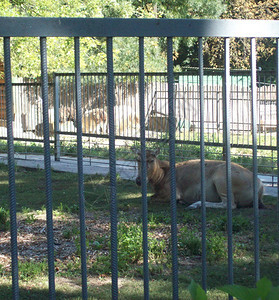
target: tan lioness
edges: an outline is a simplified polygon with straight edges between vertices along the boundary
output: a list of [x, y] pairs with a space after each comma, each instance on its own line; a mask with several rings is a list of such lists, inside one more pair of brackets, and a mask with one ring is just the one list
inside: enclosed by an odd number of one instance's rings
[[[197, 208], [201, 206], [201, 175], [200, 160], [191, 160], [176, 164], [176, 194], [177, 200], [189, 204], [188, 208]], [[206, 207], [217, 208], [227, 208], [226, 172], [226, 163], [223, 161], [205, 160], [205, 173]], [[147, 178], [155, 193], [150, 200], [159, 201], [170, 201], [170, 166], [168, 161], [162, 161], [157, 158], [159, 151], [146, 150]], [[253, 173], [247, 169], [235, 163], [231, 163], [231, 170], [232, 192], [232, 208], [250, 207], [253, 206]], [[264, 208], [262, 201], [264, 186], [259, 178], [257, 182], [258, 191], [259, 208]], [[138, 176], [136, 180], [137, 185], [141, 185], [141, 155], [140, 151], [133, 149], [137, 155], [138, 167]]]

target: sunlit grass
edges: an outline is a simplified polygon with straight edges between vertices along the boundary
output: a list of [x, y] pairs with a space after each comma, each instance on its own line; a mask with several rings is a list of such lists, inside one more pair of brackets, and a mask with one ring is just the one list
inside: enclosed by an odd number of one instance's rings
[[[60, 256], [55, 261], [55, 270], [57, 299], [81, 299], [81, 267], [79, 241], [80, 237], [79, 218], [78, 179], [76, 174], [52, 172], [53, 208], [56, 247], [55, 254]], [[111, 299], [110, 248], [110, 177], [97, 175], [91, 176], [85, 175], [84, 180], [86, 215], [86, 243], [88, 251], [88, 283], [89, 299]], [[118, 233], [120, 254], [119, 259], [119, 299], [143, 299], [142, 218], [141, 189], [132, 182], [117, 177]], [[168, 203], [161, 204], [148, 202], [148, 223], [150, 247], [149, 269], [150, 273], [150, 298], [155, 299], [172, 299], [171, 235], [171, 222], [170, 207]], [[22, 248], [27, 237], [36, 239], [35, 229], [40, 235], [42, 242], [46, 241], [46, 214], [45, 171], [39, 170], [29, 171], [18, 166], [16, 176], [19, 244]], [[201, 284], [201, 210], [187, 211], [182, 204], [177, 205], [179, 265], [179, 294], [181, 299], [189, 299], [187, 288], [192, 279]], [[225, 212], [219, 210], [207, 209], [207, 250], [208, 289], [209, 299], [227, 299], [226, 295], [216, 290], [216, 287], [227, 284], [227, 221]], [[254, 286], [254, 244], [253, 209], [239, 209], [233, 211], [233, 249], [235, 282], [250, 286]], [[264, 198], [264, 202], [270, 209], [260, 211], [260, 256], [261, 276], [266, 276], [271, 279], [274, 285], [278, 285], [277, 270], [278, 255], [277, 240], [278, 217], [276, 211], [276, 199], [270, 196]], [[48, 286], [47, 254], [39, 260], [27, 259], [20, 251], [20, 292], [23, 299], [48, 299]], [[9, 257], [7, 261], [0, 262], [0, 299], [11, 298], [11, 273]], [[5, 213], [9, 208], [9, 188], [1, 190], [1, 204]], [[8, 167], [0, 165], [1, 180], [7, 181], [8, 176]], [[73, 250], [61, 259], [60, 244], [67, 250]], [[4, 237], [10, 228], [5, 226], [0, 234]], [[34, 247], [27, 243], [24, 247]]]

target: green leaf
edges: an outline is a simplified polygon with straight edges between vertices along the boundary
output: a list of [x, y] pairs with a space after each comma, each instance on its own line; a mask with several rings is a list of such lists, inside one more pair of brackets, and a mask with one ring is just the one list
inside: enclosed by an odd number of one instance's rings
[[207, 297], [205, 292], [199, 284], [198, 284], [193, 280], [192, 279], [190, 286], [189, 284], [188, 289], [191, 295], [192, 300], [207, 300]]
[[242, 300], [256, 300], [258, 299], [257, 294], [255, 289], [245, 287], [237, 285], [228, 285], [218, 288], [219, 290], [223, 291], [236, 298]]
[[264, 277], [258, 281], [256, 285], [258, 287], [256, 288], [257, 294], [260, 298], [261, 296], [261, 300], [265, 300], [269, 293], [270, 293], [272, 286], [272, 282], [266, 278]]
[[279, 286], [277, 287], [272, 287], [266, 299], [267, 300], [278, 300], [279, 290]]

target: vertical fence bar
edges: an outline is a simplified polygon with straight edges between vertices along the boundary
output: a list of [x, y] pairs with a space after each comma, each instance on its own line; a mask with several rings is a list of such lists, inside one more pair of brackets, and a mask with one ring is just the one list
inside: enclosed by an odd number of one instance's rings
[[[233, 284], [233, 252], [232, 229], [232, 194], [231, 171], [231, 160], [230, 129], [230, 122], [231, 118], [230, 107], [230, 42], [229, 38], [225, 38], [225, 60], [224, 93], [225, 97], [224, 106], [224, 138], [225, 142], [226, 164], [226, 174], [227, 196], [227, 210], [228, 244], [228, 276], [229, 284]], [[228, 299], [233, 299], [230, 295]]]
[[[279, 38], [277, 38], [276, 41], [276, 109], [277, 127], [277, 219], [279, 220]], [[278, 233], [279, 231], [279, 222], [278, 223]]]
[[10, 38], [5, 36], [4, 41], [4, 54], [5, 76], [5, 83], [6, 105], [7, 129], [8, 155], [9, 182], [10, 213], [11, 247], [12, 271], [12, 294], [14, 300], [19, 299], [18, 271], [18, 261], [17, 238], [17, 228], [16, 205], [16, 197], [15, 174], [14, 145], [13, 128], [13, 108], [12, 85], [11, 65], [10, 48]]
[[113, 61], [113, 41], [112, 37], [107, 37], [107, 80], [108, 102], [109, 124], [109, 154], [110, 186], [110, 190], [111, 212], [111, 259], [112, 281], [112, 299], [118, 299], [118, 267], [117, 244], [117, 208], [116, 185], [116, 166], [115, 143], [115, 136], [114, 113], [114, 105], [115, 101], [114, 94], [114, 84]]
[[45, 167], [46, 189], [46, 206], [47, 228], [47, 235], [48, 257], [49, 286], [49, 295], [50, 299], [55, 299], [55, 284], [54, 261], [54, 247], [53, 226], [52, 203], [52, 193], [51, 170], [50, 150], [49, 131], [49, 127], [48, 104], [48, 84], [47, 61], [47, 55], [46, 38], [41, 36], [40, 41], [41, 69], [42, 90], [43, 112], [43, 121], [44, 143], [44, 163]]
[[257, 175], [258, 171], [257, 160], [257, 97], [256, 74], [256, 39], [251, 37], [251, 84], [252, 106], [252, 136], [253, 158], [253, 186], [254, 208], [254, 251], [255, 273], [255, 281], [257, 282], [260, 278], [260, 272], [259, 251], [259, 212], [258, 189], [258, 182]]
[[171, 196], [171, 229], [172, 251], [172, 269], [173, 291], [173, 299], [178, 299], [178, 262], [177, 253], [178, 255], [177, 246], [177, 224], [176, 191], [176, 181], [175, 158], [175, 126], [174, 103], [174, 85], [173, 62], [173, 41], [171, 37], [167, 37], [167, 60], [168, 82], [168, 90], [169, 112], [169, 152], [170, 166], [171, 178], [170, 182]]
[[147, 192], [147, 182], [146, 178], [147, 174], [146, 159], [146, 150], [145, 127], [145, 99], [144, 94], [145, 84], [144, 61], [144, 38], [140, 36], [139, 41], [139, 89], [140, 111], [140, 129], [141, 151], [141, 167], [142, 189], [142, 199], [143, 231], [143, 243], [144, 275], [144, 299], [147, 300], [149, 299], [149, 277], [148, 254], [148, 215]]
[[200, 154], [201, 176], [201, 200], [202, 204], [201, 208], [202, 212], [202, 287], [206, 292], [207, 286], [207, 275], [206, 254], [206, 208], [205, 203], [206, 199], [205, 188], [205, 150], [204, 127], [204, 116], [205, 112], [204, 101], [204, 80], [203, 49], [203, 38], [199, 38], [199, 73], [200, 95]]
[[81, 261], [82, 283], [82, 293], [83, 299], [87, 299], [87, 278], [86, 255], [86, 247], [85, 214], [85, 209], [84, 188], [83, 165], [83, 160], [82, 137], [82, 113], [81, 86], [80, 63], [80, 42], [79, 37], [74, 37], [75, 45], [75, 84], [76, 106], [76, 111], [77, 133], [77, 156], [78, 161], [79, 195], [79, 206], [80, 228], [80, 232], [81, 254]]
[[60, 161], [61, 152], [60, 143], [60, 132], [59, 134], [60, 128], [60, 84], [59, 75], [58, 77], [55, 73], [53, 77], [54, 79], [54, 124], [55, 152], [55, 161]]

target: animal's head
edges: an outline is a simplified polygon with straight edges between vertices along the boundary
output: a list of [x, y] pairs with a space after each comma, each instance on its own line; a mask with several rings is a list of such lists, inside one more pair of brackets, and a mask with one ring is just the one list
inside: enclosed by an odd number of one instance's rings
[[[153, 177], [157, 175], [155, 171], [159, 168], [158, 163], [157, 155], [158, 155], [160, 151], [158, 148], [156, 151], [148, 150], [146, 150], [146, 162], [147, 176], [147, 180], [149, 181], [153, 179]], [[138, 175], [136, 179], [136, 184], [139, 186], [141, 186], [142, 181], [141, 177], [141, 173], [142, 159], [141, 151], [135, 148], [132, 148], [132, 150], [136, 155], [136, 160], [138, 164]]]

